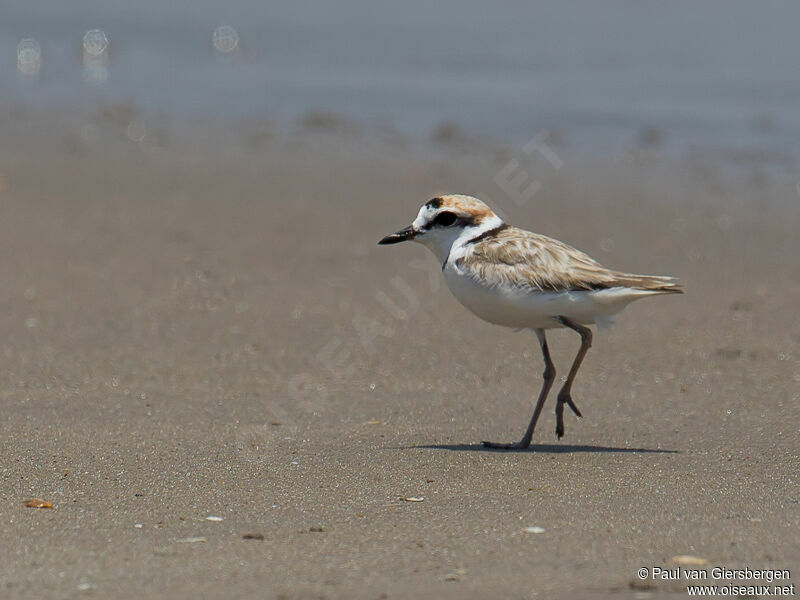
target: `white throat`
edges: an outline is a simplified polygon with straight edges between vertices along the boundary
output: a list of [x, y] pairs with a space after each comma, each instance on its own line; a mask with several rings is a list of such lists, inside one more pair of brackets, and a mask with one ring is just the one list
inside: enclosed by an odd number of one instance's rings
[[461, 257], [465, 253], [467, 244], [475, 238], [502, 225], [504, 221], [494, 214], [491, 218], [484, 219], [477, 225], [464, 227], [434, 228], [413, 239], [415, 241], [429, 248], [436, 256], [443, 267], [447, 264]]

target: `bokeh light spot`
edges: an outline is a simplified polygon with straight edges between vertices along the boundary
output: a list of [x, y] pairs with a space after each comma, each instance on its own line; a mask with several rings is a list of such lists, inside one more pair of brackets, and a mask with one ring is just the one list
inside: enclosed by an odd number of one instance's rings
[[104, 54], [108, 48], [108, 39], [104, 31], [98, 29], [94, 29], [86, 32], [83, 39], [83, 48], [86, 53], [92, 56], [100, 56]]
[[136, 143], [141, 142], [145, 139], [147, 133], [145, 123], [141, 120], [136, 119], [131, 121], [126, 128], [126, 135], [128, 139]]
[[109, 41], [104, 31], [100, 29], [94, 29], [86, 32], [83, 38], [82, 44], [83, 50], [82, 57], [84, 80], [89, 83], [101, 85], [108, 79], [109, 73]]
[[20, 41], [17, 47], [17, 69], [22, 75], [29, 76], [37, 76], [41, 70], [42, 58], [41, 46], [36, 40], [28, 38]]
[[221, 25], [214, 30], [213, 35], [213, 44], [215, 49], [220, 53], [227, 54], [234, 52], [238, 49], [239, 43], [239, 36], [237, 31], [231, 25]]

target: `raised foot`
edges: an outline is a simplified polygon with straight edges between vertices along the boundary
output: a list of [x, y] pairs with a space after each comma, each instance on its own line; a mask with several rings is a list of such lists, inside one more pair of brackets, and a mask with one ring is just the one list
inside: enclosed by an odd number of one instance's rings
[[499, 443], [487, 441], [482, 441], [483, 446], [488, 448], [499, 449], [511, 450], [522, 449], [527, 449], [530, 445], [530, 441], [526, 442], [522, 441], [513, 443]]
[[565, 431], [563, 419], [563, 407], [565, 403], [578, 418], [582, 418], [582, 414], [572, 400], [570, 394], [558, 394], [556, 406], [556, 428], [555, 432], [557, 439], [561, 439], [564, 435]]
[[563, 421], [563, 416], [558, 414], [555, 432], [556, 437], [559, 441], [564, 436], [565, 432]]
[[557, 400], [559, 403], [566, 404], [578, 418], [584, 417], [580, 411], [574, 403], [570, 395], [565, 395], [563, 396], [559, 396]]

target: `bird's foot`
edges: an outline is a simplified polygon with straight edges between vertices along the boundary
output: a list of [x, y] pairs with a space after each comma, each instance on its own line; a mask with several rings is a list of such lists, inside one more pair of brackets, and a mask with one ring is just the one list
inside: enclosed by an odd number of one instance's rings
[[570, 394], [565, 394], [563, 395], [559, 395], [557, 401], [567, 405], [578, 418], [582, 418], [583, 416], [579, 409], [574, 403], [572, 399]]
[[563, 418], [563, 407], [565, 403], [578, 418], [582, 418], [582, 414], [572, 400], [569, 393], [559, 393], [556, 405], [556, 428], [555, 432], [556, 436], [559, 440], [564, 436], [565, 430]]
[[483, 446], [487, 448], [509, 450], [527, 449], [530, 445], [530, 440], [521, 440], [523, 441], [512, 443], [499, 443], [487, 441], [482, 441]]

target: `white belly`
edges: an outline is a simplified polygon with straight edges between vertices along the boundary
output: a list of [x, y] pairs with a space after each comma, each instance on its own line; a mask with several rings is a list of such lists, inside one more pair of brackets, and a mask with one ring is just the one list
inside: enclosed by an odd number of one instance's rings
[[654, 294], [653, 292], [622, 287], [593, 291], [549, 292], [537, 292], [516, 288], [486, 286], [466, 275], [460, 273], [448, 265], [444, 272], [446, 284], [455, 297], [469, 310], [482, 319], [494, 324], [515, 328], [549, 329], [563, 326], [553, 317], [564, 316], [584, 325], [595, 324], [606, 326], [613, 324], [613, 316], [634, 300]]

